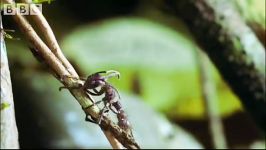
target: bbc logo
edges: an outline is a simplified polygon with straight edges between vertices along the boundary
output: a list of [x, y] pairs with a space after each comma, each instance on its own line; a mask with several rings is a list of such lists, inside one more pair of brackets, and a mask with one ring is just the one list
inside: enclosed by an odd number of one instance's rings
[[6, 15], [15, 15], [16, 13], [22, 15], [37, 15], [37, 11], [35, 10], [33, 6], [35, 5], [41, 13], [42, 11], [42, 4], [28, 4], [22, 3], [18, 3], [16, 4], [4, 4], [3, 7], [3, 14]]

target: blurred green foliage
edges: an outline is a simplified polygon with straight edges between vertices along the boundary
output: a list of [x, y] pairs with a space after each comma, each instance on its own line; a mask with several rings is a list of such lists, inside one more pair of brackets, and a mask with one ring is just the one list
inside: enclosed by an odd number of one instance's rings
[[[63, 40], [62, 47], [69, 58], [75, 62], [84, 72], [91, 73], [102, 70], [117, 70], [121, 72], [122, 76], [120, 81], [112, 80], [112, 82], [119, 90], [127, 92], [140, 94], [151, 106], [175, 118], [202, 118], [204, 115], [204, 107], [201, 95], [199, 80], [199, 75], [195, 57], [195, 51], [197, 47], [193, 41], [182, 34], [172, 29], [156, 23], [147, 20], [136, 18], [121, 18], [119, 19], [112, 19], [96, 23], [92, 25], [86, 25], [78, 28]], [[214, 67], [211, 68], [217, 85], [219, 100], [220, 115], [227, 115], [237, 110], [241, 109], [241, 105], [237, 99], [229, 90], [220, 78]]]

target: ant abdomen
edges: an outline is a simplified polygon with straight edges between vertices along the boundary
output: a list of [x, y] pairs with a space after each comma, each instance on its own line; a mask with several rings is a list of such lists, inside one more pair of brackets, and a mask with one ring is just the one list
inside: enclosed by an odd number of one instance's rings
[[118, 121], [118, 126], [122, 128], [123, 129], [129, 129], [130, 128], [130, 124], [127, 118], [126, 113], [122, 110], [121, 109], [117, 115]]

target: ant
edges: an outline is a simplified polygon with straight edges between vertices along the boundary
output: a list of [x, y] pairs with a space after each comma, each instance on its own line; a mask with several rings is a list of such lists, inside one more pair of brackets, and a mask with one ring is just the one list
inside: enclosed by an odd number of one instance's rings
[[[116, 88], [115, 88], [106, 81], [110, 78], [117, 76], [118, 78], [120, 77], [120, 73], [116, 71], [112, 70], [108, 70], [110, 71], [103, 71], [97, 72], [87, 77], [87, 79], [82, 79], [80, 80], [85, 80], [85, 83], [79, 87], [77, 88], [82, 88], [87, 94], [95, 96], [99, 96], [103, 94], [104, 94], [104, 96], [102, 100], [94, 103], [93, 105], [98, 104], [102, 102], [104, 102], [104, 106], [100, 113], [100, 115], [99, 120], [97, 124], [100, 124], [104, 113], [106, 113], [110, 110], [117, 115], [118, 122], [118, 126], [122, 128], [123, 129], [130, 129], [130, 124], [129, 122], [126, 114], [122, 107], [121, 103], [119, 102], [120, 96]], [[86, 116], [85, 120], [90, 122], [97, 123], [87, 116]], [[102, 73], [108, 74], [105, 76], [101, 76]], [[63, 88], [69, 88], [67, 87], [60, 87], [59, 90]], [[100, 87], [100, 88], [99, 92], [96, 88], [97, 88]], [[116, 95], [118, 95], [118, 99], [116, 99]], [[72, 88], [76, 88], [78, 87], [74, 87]], [[91, 91], [89, 90], [93, 90], [93, 92]]]

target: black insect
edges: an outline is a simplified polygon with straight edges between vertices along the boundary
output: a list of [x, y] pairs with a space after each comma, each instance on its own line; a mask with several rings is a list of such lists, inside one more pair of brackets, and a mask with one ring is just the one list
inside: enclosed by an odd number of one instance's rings
[[[120, 96], [117, 90], [111, 85], [107, 82], [108, 79], [116, 76], [116, 77], [120, 78], [120, 73], [116, 71], [112, 70], [108, 70], [110, 71], [105, 71], [97, 72], [87, 77], [87, 79], [81, 79], [86, 81], [85, 82], [80, 88], [82, 88], [87, 94], [95, 96], [99, 96], [103, 94], [104, 94], [104, 96], [101, 101], [96, 102], [93, 104], [98, 104], [103, 101], [104, 105], [104, 106], [100, 113], [100, 117], [98, 121], [99, 125], [101, 121], [104, 114], [105, 113], [106, 113], [110, 110], [117, 115], [118, 122], [118, 126], [126, 130], [130, 130], [130, 124], [128, 120], [127, 116], [125, 112], [122, 108], [122, 106], [119, 100]], [[87, 116], [85, 120], [95, 122]], [[103, 73], [107, 74], [106, 76], [102, 76]], [[98, 91], [97, 88], [101, 88]]]

